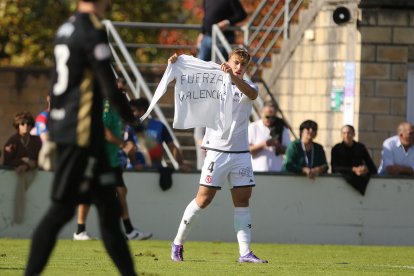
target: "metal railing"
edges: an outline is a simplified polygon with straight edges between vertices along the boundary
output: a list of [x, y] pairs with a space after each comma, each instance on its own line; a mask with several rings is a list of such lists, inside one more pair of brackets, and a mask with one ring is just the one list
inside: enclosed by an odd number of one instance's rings
[[[150, 90], [147, 84], [142, 76], [129, 52], [123, 42], [117, 31], [110, 20], [103, 21], [105, 25], [110, 39], [113, 39], [120, 53], [111, 45], [111, 49], [113, 57], [122, 75], [125, 79], [131, 91], [136, 98], [140, 98], [140, 93], [141, 89], [149, 101], [154, 97]], [[155, 113], [161, 122], [165, 125], [171, 136], [176, 147], [180, 150], [180, 145], [178, 140], [175, 135], [167, 121], [163, 113], [157, 104], [154, 108]], [[163, 142], [163, 147], [166, 153], [175, 169], [179, 169], [179, 165], [174, 158], [167, 144]], [[136, 82], [134, 83], [126, 67], [127, 65], [131, 73], [135, 78]], [[125, 64], [121, 59], [122, 56], [125, 62]]]
[[[241, 27], [232, 27], [229, 29], [243, 35], [243, 46], [248, 49], [252, 56], [253, 61], [250, 70], [245, 76], [248, 80], [258, 80], [262, 82], [267, 94], [274, 100], [270, 90], [261, 78], [257, 78], [257, 72], [266, 60], [268, 60], [279, 39], [287, 39], [289, 36], [289, 26], [304, 0], [273, 0], [275, 1], [262, 0], [246, 24]], [[132, 50], [145, 48], [152, 49], [161, 49], [165, 51], [172, 51], [177, 50], [191, 52], [196, 52], [196, 45], [191, 45], [152, 43], [135, 43], [128, 41], [124, 41], [117, 30], [117, 28], [121, 28], [145, 30], [169, 30], [192, 31], [197, 32], [194, 36], [200, 31], [200, 25], [196, 24], [159, 23], [137, 22], [119, 22], [103, 21], [108, 31], [108, 35], [113, 44], [111, 48], [114, 60], [117, 65], [120, 72], [125, 79], [133, 94], [137, 98], [143, 93], [147, 99], [151, 100], [153, 96], [149, 85], [143, 77], [139, 68], [155, 68], [162, 69], [166, 67], [165, 63], [160, 64], [154, 63], [144, 63], [139, 61], [135, 61], [130, 52]], [[212, 60], [218, 63], [226, 62], [220, 49], [223, 48], [229, 53], [234, 45], [230, 45], [220, 29], [217, 25], [213, 25], [212, 34]], [[166, 126], [173, 139], [175, 145], [180, 149], [180, 145], [160, 107], [157, 104], [154, 109], [157, 116]], [[252, 118], [257, 121], [260, 117], [258, 111], [263, 107], [263, 100], [259, 98], [255, 103], [255, 107], [252, 112]], [[178, 164], [173, 157], [167, 145], [163, 145], [166, 152], [175, 168], [178, 168]]]

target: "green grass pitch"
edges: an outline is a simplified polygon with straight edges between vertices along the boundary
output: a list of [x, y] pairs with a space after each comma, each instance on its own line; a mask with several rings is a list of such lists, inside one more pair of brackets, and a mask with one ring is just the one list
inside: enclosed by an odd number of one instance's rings
[[[236, 262], [238, 255], [238, 243], [210, 242], [202, 242], [188, 241], [185, 245], [184, 257], [185, 263], [175, 263], [170, 260], [170, 241], [151, 241], [128, 241], [132, 253], [136, 269], [140, 275], [405, 275], [414, 274], [414, 247], [369, 246], [317, 245], [252, 244], [252, 248], [257, 256], [269, 260], [269, 264], [240, 264]], [[105, 251], [101, 241], [81, 241], [59, 240], [43, 275], [118, 275], [117, 271]], [[30, 240], [6, 239], [0, 239], [0, 275], [23, 275], [30, 243]]]

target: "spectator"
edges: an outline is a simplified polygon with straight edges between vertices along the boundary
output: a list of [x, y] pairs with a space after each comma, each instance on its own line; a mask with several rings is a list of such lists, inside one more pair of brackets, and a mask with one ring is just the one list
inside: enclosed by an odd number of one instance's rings
[[30, 132], [34, 125], [34, 119], [29, 112], [19, 112], [14, 118], [13, 125], [17, 132], [17, 133], [10, 137], [8, 141], [5, 143], [4, 150], [4, 165], [9, 166], [14, 168], [18, 174], [31, 170], [37, 169], [37, 162], [38, 156], [41, 146], [41, 141], [39, 137], [31, 135]]
[[337, 144], [332, 148], [331, 155], [331, 164], [333, 173], [341, 173], [347, 182], [364, 196], [371, 174], [376, 174], [377, 168], [371, 158], [364, 144], [354, 141], [355, 133], [354, 127], [350, 125], [346, 125], [341, 128], [342, 142]]
[[397, 131], [397, 135], [389, 138], [384, 141], [382, 151], [382, 158], [378, 173], [384, 175], [384, 174], [393, 175], [414, 175], [414, 128], [409, 122], [403, 122], [399, 124]]
[[16, 114], [14, 118], [13, 125], [18, 132], [9, 138], [4, 147], [4, 165], [14, 168], [18, 175], [15, 195], [14, 216], [14, 222], [18, 224], [22, 222], [23, 220], [25, 208], [25, 193], [33, 181], [37, 167], [37, 161], [41, 145], [41, 141], [39, 137], [30, 135], [30, 131], [34, 125], [34, 120], [32, 116], [29, 112], [21, 112]]
[[[201, 31], [197, 39], [197, 45], [199, 48], [198, 58], [207, 61], [211, 61], [212, 41], [212, 27], [215, 23], [221, 29], [229, 44], [233, 44], [235, 41], [235, 35], [234, 31], [227, 30], [228, 28], [245, 19], [247, 15], [239, 0], [204, 0], [203, 2], [204, 16], [201, 27]], [[226, 61], [228, 58], [227, 51], [222, 48], [221, 51]]]
[[[142, 123], [143, 131], [142, 137], [139, 137], [128, 125], [126, 128], [126, 141], [132, 141], [137, 145], [137, 149], [143, 153], [144, 157], [148, 156], [145, 161], [147, 162], [145, 165], [150, 168], [159, 168], [162, 166], [163, 150], [162, 142], [165, 142], [168, 146], [178, 164], [182, 167], [183, 163], [182, 156], [179, 149], [175, 145], [171, 136], [164, 124], [156, 119], [148, 118]], [[148, 100], [144, 98], [138, 98], [130, 101], [131, 108], [137, 120], [145, 113], [149, 106]]]
[[302, 173], [312, 179], [319, 175], [327, 172], [328, 166], [324, 150], [321, 145], [313, 141], [317, 134], [317, 123], [311, 120], [305, 120], [300, 126], [300, 138], [294, 141], [287, 147], [285, 159], [282, 171], [297, 173]]
[[[117, 197], [121, 205], [121, 216], [125, 231], [125, 235], [128, 240], [136, 239], [137, 240], [145, 240], [152, 237], [152, 233], [142, 232], [134, 228], [130, 219], [127, 201], [127, 188], [122, 176], [122, 170], [117, 154], [120, 149], [124, 147], [124, 143], [122, 135], [122, 131], [123, 127], [121, 117], [110, 104], [108, 100], [104, 100], [103, 118], [106, 142], [106, 150], [110, 163], [111, 167], [114, 172], [117, 181], [116, 190]], [[78, 208], [78, 221], [77, 230], [73, 235], [73, 240], [89, 240], [91, 239], [86, 230], [86, 221], [90, 205], [86, 204], [80, 204]], [[121, 82], [117, 81], [120, 93], [124, 91], [119, 85]]]
[[283, 119], [276, 117], [277, 107], [271, 102], [266, 102], [262, 110], [261, 119], [250, 124], [248, 129], [250, 150], [252, 157], [253, 171], [281, 171], [283, 160], [283, 155], [290, 142], [289, 130], [285, 126]]
[[47, 121], [49, 117], [50, 107], [50, 95], [46, 95], [47, 108], [44, 110], [36, 117], [35, 122], [34, 128], [31, 130], [31, 134], [39, 136], [42, 142], [48, 141], [48, 136]]

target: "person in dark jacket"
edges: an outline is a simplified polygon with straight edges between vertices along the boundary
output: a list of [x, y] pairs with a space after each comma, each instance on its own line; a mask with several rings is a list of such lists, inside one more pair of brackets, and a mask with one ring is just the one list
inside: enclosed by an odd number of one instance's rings
[[342, 174], [346, 181], [364, 196], [371, 174], [376, 174], [377, 168], [370, 156], [364, 144], [354, 141], [355, 133], [354, 127], [350, 125], [344, 125], [341, 129], [342, 142], [337, 144], [332, 148], [331, 155], [331, 160], [332, 172]]
[[290, 143], [286, 150], [285, 159], [282, 169], [282, 171], [303, 174], [312, 179], [319, 175], [327, 172], [328, 166], [324, 149], [321, 145], [313, 141], [317, 134], [317, 130], [318, 126], [317, 123], [311, 120], [305, 120], [300, 126], [300, 138]]

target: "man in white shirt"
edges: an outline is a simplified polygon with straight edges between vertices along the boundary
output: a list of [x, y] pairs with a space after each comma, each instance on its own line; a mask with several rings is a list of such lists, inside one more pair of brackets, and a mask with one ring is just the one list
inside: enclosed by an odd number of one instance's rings
[[261, 119], [250, 124], [248, 129], [249, 135], [248, 134], [250, 148], [250, 152], [252, 156], [252, 165], [254, 171], [271, 172], [277, 172], [281, 171], [283, 160], [283, 155], [290, 142], [289, 130], [285, 126], [284, 121], [280, 118], [276, 117], [277, 109], [275, 105], [271, 102], [266, 102], [262, 110]]
[[382, 157], [381, 164], [378, 171], [379, 174], [398, 175], [414, 175], [414, 128], [409, 122], [403, 122], [399, 124], [397, 131], [398, 134], [385, 140], [383, 144], [382, 153]]
[[[228, 135], [223, 139], [224, 128], [215, 129], [207, 127], [201, 147], [208, 152], [201, 172], [198, 191], [195, 198], [188, 204], [185, 210], [172, 246], [171, 259], [177, 262], [183, 261], [183, 245], [192, 226], [200, 214], [212, 201], [216, 193], [225, 182], [230, 182], [230, 188], [234, 209], [234, 227], [239, 245], [239, 262], [260, 263], [268, 262], [259, 258], [250, 250], [251, 234], [252, 225], [249, 207], [249, 202], [255, 182], [251, 162], [248, 140], [248, 124], [253, 102], [257, 97], [258, 93], [256, 87], [253, 83], [243, 80], [251, 56], [243, 49], [237, 48], [230, 53], [228, 62], [221, 64], [221, 70], [229, 75], [231, 79], [232, 122]], [[175, 54], [169, 59], [169, 63], [173, 63], [178, 59]]]

